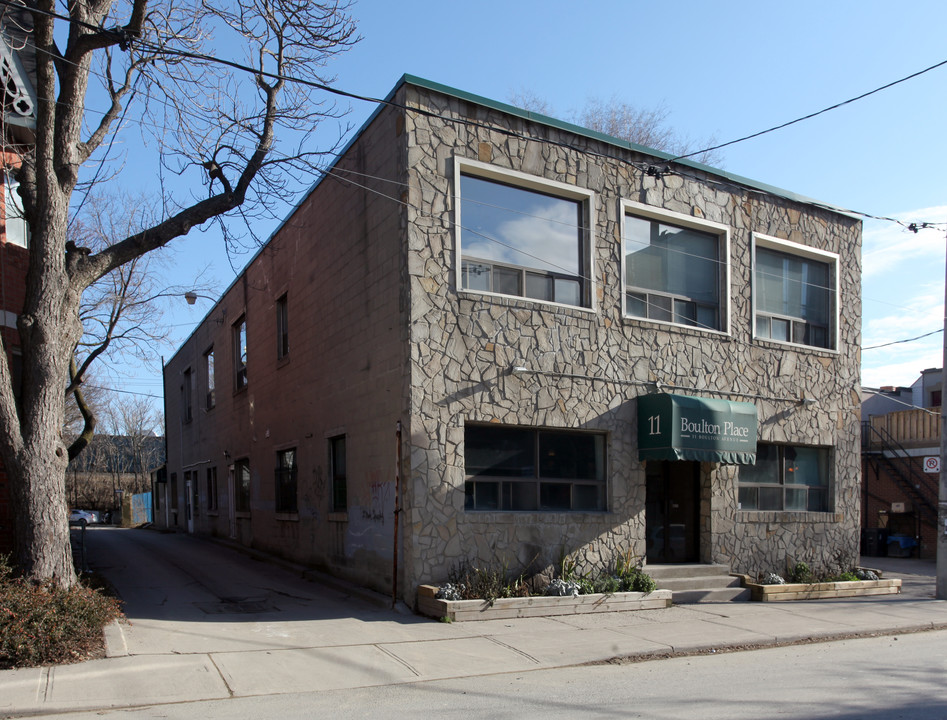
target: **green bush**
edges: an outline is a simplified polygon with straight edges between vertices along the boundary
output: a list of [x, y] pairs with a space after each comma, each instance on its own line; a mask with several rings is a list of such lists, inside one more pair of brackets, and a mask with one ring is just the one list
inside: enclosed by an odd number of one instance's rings
[[809, 566], [803, 562], [797, 562], [788, 573], [788, 579], [790, 583], [800, 583], [807, 584], [815, 582], [816, 579]]
[[37, 584], [25, 578], [16, 577], [7, 559], [0, 556], [0, 668], [23, 667], [79, 661], [85, 659], [101, 647], [104, 626], [121, 615], [118, 601], [80, 583], [66, 591], [49, 584]]

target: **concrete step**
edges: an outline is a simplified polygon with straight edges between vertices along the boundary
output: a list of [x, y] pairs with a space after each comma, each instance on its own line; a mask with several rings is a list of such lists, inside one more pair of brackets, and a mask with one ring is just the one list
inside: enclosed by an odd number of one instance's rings
[[645, 564], [642, 569], [657, 581], [666, 579], [717, 576], [729, 577], [730, 569], [728, 565], [716, 564], [684, 563], [686, 564]]
[[730, 575], [730, 569], [727, 565], [687, 563], [689, 564], [649, 564], [644, 566], [643, 570], [654, 578], [658, 588], [672, 591], [674, 604], [684, 604], [710, 602], [746, 601], [750, 599], [750, 591], [742, 586], [740, 578]]
[[712, 576], [701, 576], [655, 579], [658, 588], [670, 590], [674, 592], [704, 589], [722, 589], [742, 586], [740, 579], [732, 576], [710, 575]]
[[672, 600], [674, 605], [719, 602], [749, 601], [751, 597], [751, 592], [749, 588], [735, 587], [717, 588], [674, 591]]

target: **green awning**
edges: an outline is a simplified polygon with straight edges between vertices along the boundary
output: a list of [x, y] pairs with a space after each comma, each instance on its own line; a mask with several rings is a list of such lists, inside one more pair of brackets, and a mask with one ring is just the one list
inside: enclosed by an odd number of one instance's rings
[[705, 461], [730, 464], [754, 464], [756, 460], [757, 428], [757, 411], [755, 405], [749, 403], [662, 393], [638, 397], [638, 439], [640, 460], [672, 460]]

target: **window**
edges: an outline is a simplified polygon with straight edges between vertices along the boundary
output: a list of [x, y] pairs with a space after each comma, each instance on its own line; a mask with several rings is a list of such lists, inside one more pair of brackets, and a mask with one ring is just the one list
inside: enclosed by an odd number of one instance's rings
[[189, 423], [193, 420], [192, 401], [192, 389], [193, 375], [191, 369], [189, 368], [183, 372], [183, 380], [181, 388], [181, 397], [182, 423]]
[[726, 304], [728, 241], [729, 230], [724, 226], [626, 201], [623, 205], [624, 211], [623, 242], [625, 290], [625, 315], [634, 317], [719, 331], [727, 330]]
[[542, 180], [518, 173], [506, 172], [472, 161], [458, 160], [460, 263], [460, 285], [462, 289], [522, 297], [588, 308], [591, 304], [590, 282], [590, 242], [586, 218], [591, 216], [592, 193], [560, 183]]
[[215, 407], [216, 400], [215, 393], [215, 358], [213, 348], [211, 348], [204, 353], [204, 363], [206, 383], [205, 409], [209, 410]]
[[276, 486], [276, 513], [297, 513], [297, 477], [296, 450], [294, 448], [277, 452], [277, 467], [275, 472]]
[[18, 191], [19, 185], [10, 175], [5, 175], [4, 180], [5, 233], [6, 242], [23, 247], [28, 247], [29, 230], [25, 219], [21, 196]]
[[289, 352], [288, 335], [288, 308], [287, 295], [283, 294], [276, 302], [277, 349], [277, 359], [281, 360], [287, 357]]
[[234, 462], [235, 498], [234, 508], [236, 512], [243, 513], [250, 513], [250, 484], [251, 480], [249, 462], [246, 458]]
[[332, 512], [343, 512], [347, 510], [347, 488], [346, 465], [346, 439], [344, 435], [330, 438], [329, 443], [330, 465], [330, 473], [332, 489]]
[[471, 510], [552, 511], [604, 511], [606, 506], [605, 460], [605, 435], [555, 430], [538, 430], [496, 426], [469, 425], [465, 430], [465, 509]]
[[218, 512], [218, 497], [217, 468], [213, 467], [206, 470], [206, 480], [207, 506], [208, 512]]
[[771, 340], [830, 349], [836, 349], [837, 277], [838, 256], [791, 243], [755, 235], [755, 283], [754, 290], [755, 312], [755, 337]]
[[829, 451], [825, 448], [783, 445], [758, 444], [756, 465], [741, 465], [739, 473], [739, 503], [742, 510], [796, 511], [827, 512], [831, 510], [829, 494]]
[[235, 384], [235, 389], [240, 390], [247, 387], [247, 349], [246, 320], [243, 315], [233, 326], [234, 360]]

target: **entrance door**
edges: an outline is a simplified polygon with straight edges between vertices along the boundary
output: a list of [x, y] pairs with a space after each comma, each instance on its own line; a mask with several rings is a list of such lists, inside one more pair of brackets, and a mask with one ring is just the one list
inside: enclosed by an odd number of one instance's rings
[[648, 563], [672, 563], [695, 562], [699, 560], [699, 463], [680, 461], [648, 461], [646, 471], [646, 554]]

